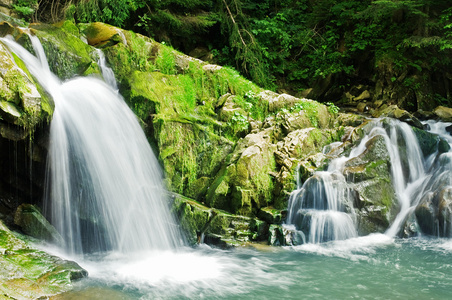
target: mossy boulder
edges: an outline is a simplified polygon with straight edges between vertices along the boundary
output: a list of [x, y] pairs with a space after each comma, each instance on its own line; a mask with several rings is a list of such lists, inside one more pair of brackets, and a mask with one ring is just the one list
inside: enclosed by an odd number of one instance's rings
[[263, 131], [257, 134], [249, 134], [243, 139], [238, 142], [227, 164], [217, 175], [213, 185], [209, 188], [209, 192], [206, 200], [208, 205], [227, 210], [231, 212], [250, 216], [254, 215], [260, 207], [266, 207], [272, 200], [273, 180], [271, 173], [275, 171], [275, 162], [273, 153], [276, 148], [271, 142], [268, 132]]
[[105, 47], [112, 46], [120, 42], [125, 42], [124, 35], [121, 29], [107, 24], [98, 22], [87, 24], [87, 26], [82, 26], [82, 32], [85, 36], [89, 45], [99, 48], [103, 48]]
[[349, 160], [345, 165], [344, 174], [350, 183], [350, 187], [353, 191], [354, 199], [358, 220], [358, 231], [360, 235], [364, 235], [374, 232], [384, 232], [395, 217], [398, 211], [398, 201], [393, 186], [391, 176], [391, 165], [389, 156], [384, 137], [380, 135], [376, 135], [366, 143], [366, 150], [356, 157]]
[[83, 269], [75, 262], [63, 260], [35, 248], [28, 242], [18, 237], [0, 222], [0, 293], [5, 297], [9, 299], [31, 299], [46, 298], [72, 289], [75, 281], [87, 276], [87, 272]]
[[15, 225], [19, 226], [23, 232], [32, 237], [49, 242], [50, 243], [62, 246], [64, 244], [63, 239], [54, 227], [48, 222], [35, 205], [27, 204], [21, 204], [17, 209], [15, 213], [14, 220]]
[[[52, 25], [44, 24], [30, 24], [31, 32], [39, 38], [46, 54], [51, 71], [61, 79], [69, 79], [75, 76], [84, 74], [95, 63], [96, 55], [93, 48], [81, 40], [79, 35], [73, 34], [78, 32], [77, 28], [67, 20], [66, 23]], [[33, 52], [31, 45], [24, 39], [24, 46]]]
[[212, 175], [219, 171], [223, 163], [232, 150], [232, 143], [226, 139], [216, 135], [197, 123], [182, 119], [168, 120], [156, 117], [154, 120], [154, 131], [159, 151], [159, 159], [163, 162], [163, 166], [168, 182], [168, 186], [176, 192], [184, 194], [202, 201], [206, 199], [207, 189], [213, 180]]
[[268, 224], [264, 221], [255, 218], [251, 218], [238, 215], [234, 215], [222, 210], [210, 208], [198, 202], [180, 195], [173, 194], [173, 211], [178, 218], [182, 228], [186, 234], [187, 239], [191, 244], [204, 243], [215, 245], [221, 247], [225, 247], [242, 245], [249, 242], [266, 240], [268, 233]]
[[26, 129], [30, 132], [33, 132], [35, 126], [50, 116], [53, 112], [53, 104], [49, 98], [43, 93], [43, 97], [39, 91], [42, 90], [33, 79], [23, 63], [18, 57], [13, 54], [1, 43], [0, 44], [0, 104], [0, 117], [3, 121], [16, 126], [18, 134], [7, 134], [12, 132], [5, 128], [1, 130], [3, 137], [14, 140], [23, 139], [23, 132], [20, 128]]

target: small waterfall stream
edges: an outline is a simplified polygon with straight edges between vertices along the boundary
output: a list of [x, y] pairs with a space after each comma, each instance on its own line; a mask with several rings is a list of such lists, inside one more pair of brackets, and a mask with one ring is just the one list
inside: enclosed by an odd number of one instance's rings
[[[287, 224], [294, 227], [302, 236], [306, 236], [306, 242], [317, 243], [333, 240], [342, 240], [357, 236], [352, 193], [350, 193], [351, 183], [347, 181], [343, 174], [346, 163], [366, 152], [366, 145], [370, 139], [379, 136], [384, 139], [384, 143], [390, 162], [391, 178], [396, 196], [399, 202], [399, 212], [386, 232], [389, 237], [396, 236], [401, 230], [406, 220], [427, 193], [432, 192], [432, 188], [441, 176], [450, 178], [450, 164], [438, 163], [434, 164], [437, 152], [428, 157], [424, 157], [416, 137], [410, 126], [405, 123], [394, 120], [389, 119], [385, 120], [373, 120], [372, 130], [364, 136], [358, 146], [352, 149], [349, 155], [336, 158], [329, 163], [328, 170], [317, 172], [292, 194], [289, 201]], [[450, 160], [451, 151], [441, 155], [440, 160]], [[434, 127], [433, 133], [444, 134], [445, 130]]]
[[96, 78], [77, 78], [62, 82], [51, 73], [44, 52], [38, 38], [30, 36], [37, 58], [11, 39], [2, 39], [25, 63], [33, 75], [53, 98], [55, 103], [55, 109], [51, 126], [48, 165], [48, 187], [45, 201], [48, 215], [52, 223], [64, 238], [66, 251], [73, 254], [78, 254], [111, 250], [123, 253], [152, 250], [167, 250], [177, 248], [183, 244], [181, 234], [170, 213], [162, 182], [162, 175], [157, 161], [135, 116], [117, 92], [113, 72], [105, 68], [105, 60], [100, 53], [100, 65], [108, 84]]

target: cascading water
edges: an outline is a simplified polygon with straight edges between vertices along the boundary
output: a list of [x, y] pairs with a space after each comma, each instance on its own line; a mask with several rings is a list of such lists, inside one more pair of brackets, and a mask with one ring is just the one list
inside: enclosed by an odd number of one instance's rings
[[395, 193], [399, 202], [400, 210], [392, 224], [387, 230], [386, 234], [392, 237], [399, 233], [404, 222], [428, 190], [432, 172], [425, 171], [431, 169], [434, 156], [424, 159], [416, 137], [409, 125], [395, 120], [388, 119], [373, 121], [373, 128], [368, 135], [364, 136], [359, 145], [353, 149], [348, 157], [340, 157], [331, 161], [327, 171], [317, 172], [292, 194], [289, 200], [287, 223], [295, 226], [296, 230], [301, 231], [302, 235], [308, 236], [307, 242], [316, 243], [332, 240], [342, 240], [357, 236], [356, 226], [353, 221], [354, 217], [353, 198], [350, 192], [350, 184], [343, 175], [345, 163], [359, 156], [366, 150], [366, 143], [375, 136], [382, 136], [390, 160], [391, 170], [391, 176]]
[[[55, 103], [55, 110], [51, 124], [50, 145], [47, 174], [49, 186], [45, 200], [49, 209], [49, 216], [52, 223], [64, 238], [66, 251], [74, 254], [111, 250], [127, 253], [157, 249], [174, 249], [183, 244], [181, 235], [169, 211], [162, 182], [162, 175], [157, 161], [135, 116], [115, 90], [115, 83], [107, 84], [97, 78], [77, 78], [61, 83], [50, 71], [42, 46], [36, 37], [30, 36], [35, 51], [39, 60], [11, 39], [2, 39], [25, 63], [33, 75], [53, 98]], [[103, 70], [107, 76], [113, 73]]]

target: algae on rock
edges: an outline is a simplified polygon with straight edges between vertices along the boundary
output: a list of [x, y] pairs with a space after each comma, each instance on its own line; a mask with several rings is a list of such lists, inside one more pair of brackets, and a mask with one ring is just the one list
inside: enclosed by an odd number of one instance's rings
[[83, 269], [75, 262], [63, 260], [35, 248], [28, 242], [16, 237], [0, 220], [0, 291], [4, 296], [15, 299], [34, 299], [52, 296], [72, 289], [73, 282], [87, 276], [87, 272]]

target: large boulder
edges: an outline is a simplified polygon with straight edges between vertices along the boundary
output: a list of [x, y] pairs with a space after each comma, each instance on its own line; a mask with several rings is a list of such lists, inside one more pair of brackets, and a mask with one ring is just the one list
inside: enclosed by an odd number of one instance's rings
[[87, 276], [87, 271], [82, 268], [75, 262], [64, 260], [46, 253], [33, 247], [30, 243], [18, 237], [12, 232], [0, 221], [0, 292], [6, 299], [41, 299], [48, 298], [54, 295], [65, 292], [73, 288], [73, 283], [77, 280]]
[[272, 200], [273, 180], [271, 173], [275, 171], [275, 162], [273, 153], [276, 149], [275, 145], [271, 143], [271, 139], [268, 131], [262, 131], [256, 134], [249, 134], [243, 139], [239, 141], [234, 150], [229, 161], [217, 174], [214, 182], [210, 188], [207, 197], [207, 204], [211, 206], [223, 209], [236, 213], [250, 216], [256, 213], [259, 208], [267, 206]]
[[41, 213], [38, 208], [34, 205], [28, 204], [21, 204], [17, 209], [15, 213], [14, 220], [15, 225], [19, 226], [23, 232], [32, 237], [49, 242], [50, 243], [62, 246], [64, 244], [62, 236], [56, 230]]
[[452, 237], [452, 223], [451, 219], [452, 215], [452, 186], [447, 186], [437, 191], [426, 194], [417, 206], [415, 210], [415, 214], [417, 222], [422, 233], [428, 235], [444, 237]]
[[445, 122], [452, 122], [452, 108], [450, 108], [442, 106], [439, 106], [435, 108], [434, 113], [439, 119]]
[[374, 232], [384, 232], [394, 219], [398, 211], [398, 200], [392, 184], [391, 171], [391, 163], [384, 137], [380, 135], [376, 135], [367, 142], [365, 151], [356, 157], [351, 159], [345, 164], [344, 173], [352, 191], [350, 194], [353, 195], [358, 224], [358, 234], [365, 235]]

